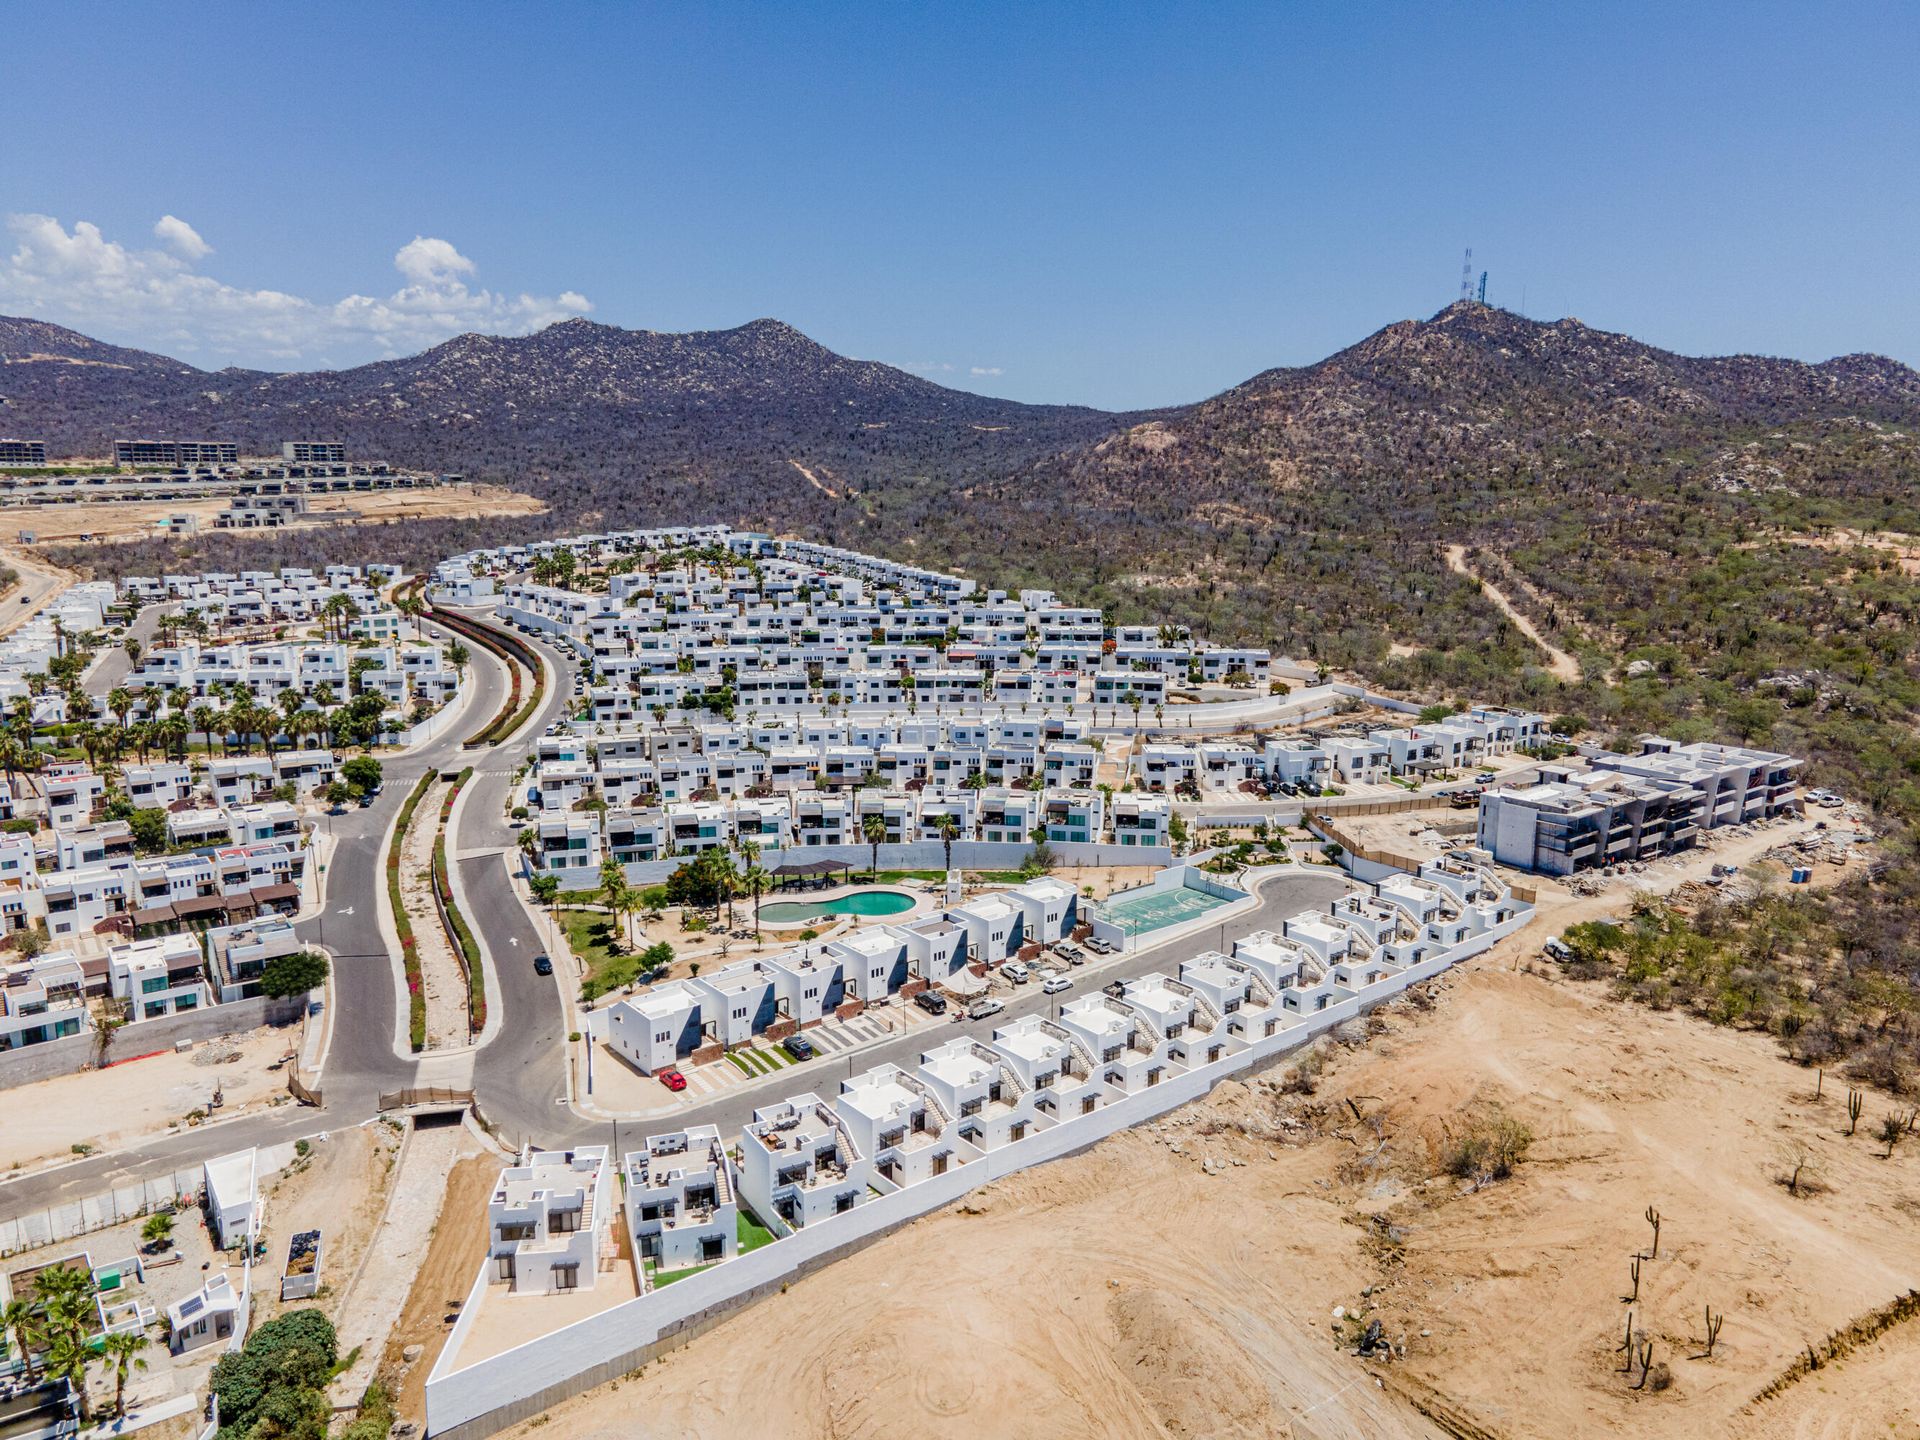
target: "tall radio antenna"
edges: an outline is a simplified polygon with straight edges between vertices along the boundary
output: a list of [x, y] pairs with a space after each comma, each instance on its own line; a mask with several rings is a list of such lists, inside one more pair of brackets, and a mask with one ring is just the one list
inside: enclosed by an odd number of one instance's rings
[[1465, 301], [1471, 298], [1473, 277], [1472, 270], [1472, 251], [1469, 246], [1465, 251], [1461, 276], [1459, 299]]

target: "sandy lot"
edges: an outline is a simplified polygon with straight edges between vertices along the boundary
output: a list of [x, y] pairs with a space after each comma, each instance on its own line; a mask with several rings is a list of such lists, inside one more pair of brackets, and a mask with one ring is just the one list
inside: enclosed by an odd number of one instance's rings
[[386, 1123], [375, 1122], [330, 1133], [309, 1142], [309, 1151], [269, 1184], [266, 1193], [264, 1236], [267, 1248], [261, 1264], [254, 1320], [257, 1324], [280, 1313], [279, 1281], [291, 1236], [314, 1228], [322, 1231], [321, 1292], [314, 1302], [295, 1300], [294, 1308], [316, 1302], [339, 1323], [341, 1298], [369, 1249], [386, 1203], [400, 1142], [400, 1131]]
[[[545, 506], [534, 498], [496, 486], [471, 484], [434, 489], [312, 495], [306, 524], [375, 523], [398, 519], [537, 515], [545, 512]], [[154, 537], [157, 523], [172, 515], [198, 515], [203, 533], [213, 529], [213, 517], [228, 508], [226, 498], [167, 503], [127, 501], [0, 507], [0, 522], [10, 534], [32, 530], [36, 545], [72, 541], [84, 534], [102, 542]]]
[[[410, 1292], [429, 1276], [445, 1281], [432, 1258], [442, 1232], [450, 1232], [451, 1243], [474, 1245], [472, 1267], [454, 1288], [434, 1297], [436, 1303], [464, 1296], [486, 1247], [485, 1219], [475, 1222], [471, 1202], [455, 1203], [453, 1178], [476, 1168], [462, 1162], [483, 1148], [474, 1135], [461, 1125], [440, 1125], [414, 1131], [408, 1138], [390, 1182], [393, 1192], [375, 1229], [372, 1243], [356, 1275], [342, 1275], [334, 1288], [341, 1355], [360, 1349], [359, 1358], [334, 1381], [335, 1403], [356, 1403], [375, 1374]], [[488, 1177], [496, 1176], [502, 1162], [495, 1156], [479, 1157]], [[470, 1181], [463, 1181], [460, 1196], [471, 1196]], [[480, 1213], [484, 1217], [485, 1186], [481, 1186]]]
[[[300, 1045], [298, 1026], [241, 1031], [231, 1040], [207, 1041], [185, 1055], [170, 1051], [138, 1059], [137, 1026], [120, 1032], [115, 1041], [116, 1062], [104, 1070], [89, 1070], [7, 1091], [4, 1123], [0, 1123], [0, 1168], [29, 1168], [37, 1162], [70, 1156], [73, 1144], [85, 1142], [105, 1151], [182, 1123], [191, 1110], [206, 1108], [217, 1085], [225, 1103], [214, 1115], [220, 1119], [276, 1103], [289, 1103], [285, 1071], [266, 1068]], [[199, 1063], [218, 1054], [236, 1057], [213, 1064]]]
[[[780, 1433], [784, 1436], [1610, 1436], [1858, 1435], [1912, 1432], [1920, 1326], [1911, 1324], [1755, 1408], [1753, 1398], [1810, 1343], [1920, 1283], [1920, 1139], [1887, 1158], [1867, 1133], [1846, 1137], [1843, 1082], [1813, 1101], [1813, 1076], [1782, 1059], [1772, 1040], [1615, 1003], [1601, 988], [1513, 969], [1538, 948], [1536, 930], [1436, 983], [1431, 1010], [1404, 1000], [1384, 1013], [1364, 1048], [1335, 1047], [1312, 1096], [1287, 1093], [1278, 1069], [1061, 1163], [1007, 1179], [736, 1315], [628, 1383], [559, 1406], [552, 1416], [578, 1437]], [[1439, 1171], [1438, 1154], [1464, 1114], [1497, 1103], [1537, 1137], [1514, 1178], [1476, 1191]], [[1666, 1390], [1633, 1390], [1616, 1350], [1630, 1308], [1673, 1380]], [[1349, 1354], [1356, 1328], [1376, 1318], [1397, 1355], [1363, 1362]], [[1649, 1204], [1663, 1215], [1658, 1257], [1644, 1262], [1638, 1302], [1628, 1307], [1629, 1259], [1650, 1246]], [[1779, 1180], [1796, 1150], [1810, 1155], [1820, 1194], [1792, 1196]], [[1713, 1358], [1701, 1358], [1706, 1305], [1727, 1315]], [[1868, 1096], [1870, 1122], [1892, 1107], [1889, 1097]]]
[[378, 1373], [392, 1390], [398, 1415], [424, 1426], [424, 1385], [452, 1328], [451, 1317], [457, 1315], [487, 1253], [487, 1202], [504, 1161], [500, 1156], [482, 1153], [460, 1160], [444, 1178], [444, 1199], [425, 1259], [412, 1278], [404, 1304], [381, 1353]]

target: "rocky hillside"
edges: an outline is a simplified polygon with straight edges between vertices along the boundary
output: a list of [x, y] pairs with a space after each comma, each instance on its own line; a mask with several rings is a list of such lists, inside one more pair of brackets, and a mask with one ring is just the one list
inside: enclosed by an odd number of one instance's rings
[[212, 434], [270, 454], [284, 438], [303, 435], [343, 438], [358, 453], [496, 478], [541, 493], [563, 510], [613, 519], [651, 513], [648, 506], [693, 502], [737, 512], [752, 501], [777, 514], [838, 501], [884, 480], [928, 471], [945, 479], [1005, 472], [1112, 428], [1113, 417], [1083, 408], [1024, 405], [944, 388], [892, 367], [838, 356], [783, 323], [765, 319], [731, 330], [668, 335], [571, 320], [524, 338], [463, 335], [416, 356], [336, 371], [275, 374], [231, 369], [207, 373], [168, 358], [108, 347], [42, 321], [0, 319], [0, 415], [8, 432], [46, 438], [56, 454], [101, 454], [117, 434]]

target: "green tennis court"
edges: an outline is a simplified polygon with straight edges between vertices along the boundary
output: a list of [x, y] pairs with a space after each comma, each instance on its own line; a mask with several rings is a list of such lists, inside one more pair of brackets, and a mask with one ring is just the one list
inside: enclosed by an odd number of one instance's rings
[[1109, 900], [1101, 907], [1105, 916], [1130, 934], [1137, 936], [1180, 923], [1232, 902], [1201, 890], [1184, 887]]

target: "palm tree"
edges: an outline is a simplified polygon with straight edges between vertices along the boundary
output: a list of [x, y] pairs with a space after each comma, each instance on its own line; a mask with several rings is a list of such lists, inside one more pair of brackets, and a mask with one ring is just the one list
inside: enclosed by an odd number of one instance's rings
[[886, 839], [886, 826], [884, 816], [876, 811], [861, 818], [861, 831], [864, 839], [869, 843], [871, 856], [870, 869], [871, 875], [877, 879], [877, 856], [878, 846]]
[[935, 828], [943, 845], [945, 869], [950, 873], [952, 869], [952, 847], [959, 834], [959, 829], [955, 819], [950, 813], [939, 817]]
[[12, 1299], [0, 1311], [0, 1330], [10, 1337], [13, 1348], [17, 1353], [27, 1381], [31, 1382], [37, 1377], [32, 1345], [42, 1337], [37, 1322], [37, 1306], [27, 1299]]
[[754, 903], [754, 926], [756, 942], [760, 937], [760, 899], [772, 889], [773, 880], [768, 871], [756, 864], [751, 864], [740, 879], [743, 892], [752, 898]]
[[147, 1363], [139, 1354], [152, 1343], [144, 1333], [133, 1331], [106, 1334], [101, 1343], [102, 1356], [111, 1365], [115, 1383], [114, 1410], [116, 1418], [125, 1416], [124, 1391], [131, 1370], [147, 1370]]
[[533, 868], [539, 846], [539, 837], [536, 827], [530, 826], [520, 831], [516, 843], [530, 870]]
[[109, 693], [107, 699], [107, 706], [124, 731], [128, 722], [127, 718], [133, 706], [133, 695], [124, 687], [114, 687]]
[[187, 717], [193, 731], [201, 733], [204, 739], [204, 749], [210, 756], [213, 744], [213, 731], [218, 719], [217, 713], [211, 705], [199, 704], [192, 707]]

